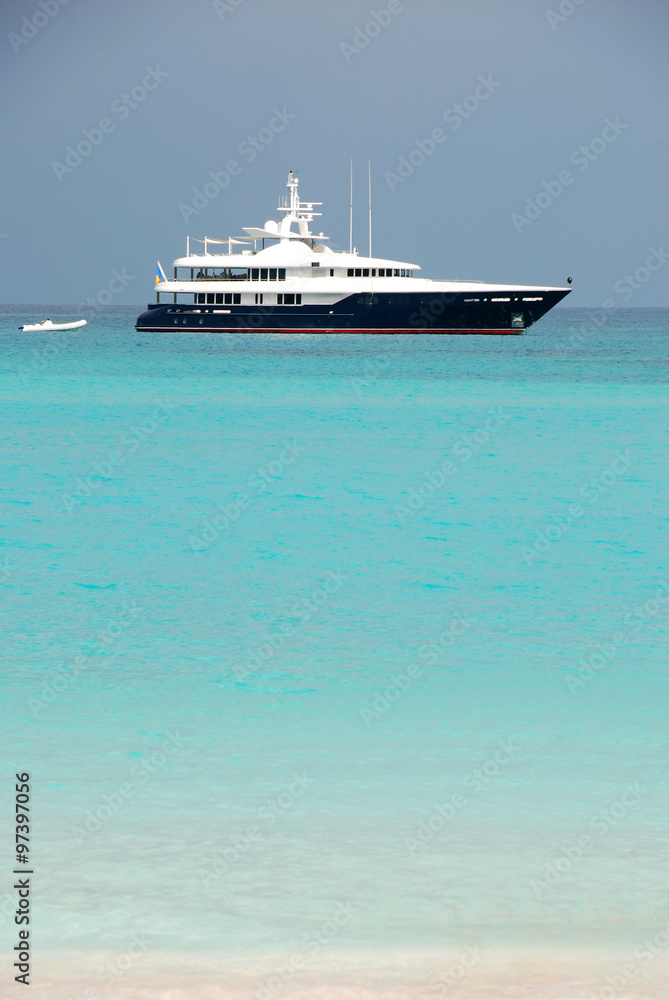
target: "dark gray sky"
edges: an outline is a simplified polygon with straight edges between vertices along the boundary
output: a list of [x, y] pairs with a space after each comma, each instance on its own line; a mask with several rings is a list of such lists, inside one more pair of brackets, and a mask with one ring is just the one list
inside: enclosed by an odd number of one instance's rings
[[[324, 201], [320, 225], [336, 247], [348, 248], [349, 159], [354, 159], [356, 198], [354, 242], [367, 253], [367, 160], [372, 162], [374, 210], [373, 253], [418, 263], [426, 277], [559, 284], [574, 275], [570, 306], [600, 305], [607, 298], [628, 306], [669, 305], [669, 228], [667, 224], [669, 2], [662, 0], [173, 0], [10, 0], [0, 8], [3, 100], [1, 105], [3, 209], [0, 219], [1, 300], [5, 302], [79, 303], [113, 284], [115, 304], [152, 301], [156, 258], [167, 268], [185, 251], [185, 234], [223, 238], [276, 217], [289, 168], [299, 174], [301, 197]], [[223, 173], [232, 160], [236, 163], [224, 189], [209, 176]]]

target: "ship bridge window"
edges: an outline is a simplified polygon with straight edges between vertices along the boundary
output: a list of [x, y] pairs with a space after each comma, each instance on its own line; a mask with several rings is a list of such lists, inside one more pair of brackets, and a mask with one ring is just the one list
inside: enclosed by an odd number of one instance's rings
[[354, 269], [352, 268], [348, 268], [347, 271], [347, 276], [350, 276], [348, 277], [354, 276]]
[[356, 277], [360, 277], [362, 274], [362, 269], [360, 268], [356, 268], [355, 271], [355, 275]]
[[367, 268], [362, 270], [362, 276], [365, 277], [369, 277], [369, 269]]
[[393, 276], [397, 277], [400, 276], [400, 270], [398, 269], [394, 269], [393, 274]]
[[278, 280], [285, 280], [286, 276], [286, 268], [251, 268], [251, 279], [265, 281], [269, 280], [273, 281]]
[[372, 269], [371, 272], [371, 276], [374, 277], [376, 276], [376, 269]]

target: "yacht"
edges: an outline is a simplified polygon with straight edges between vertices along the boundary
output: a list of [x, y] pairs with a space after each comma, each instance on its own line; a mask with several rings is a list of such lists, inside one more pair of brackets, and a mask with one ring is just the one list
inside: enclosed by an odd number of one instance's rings
[[[288, 192], [277, 209], [283, 214], [279, 221], [269, 220], [261, 227], [245, 227], [243, 238], [187, 240], [186, 255], [173, 261], [173, 277], [167, 278], [159, 264], [155, 287], [156, 299], [136, 320], [136, 330], [161, 332], [316, 333], [391, 334], [407, 333], [472, 334], [521, 334], [571, 292], [571, 287], [504, 285], [471, 280], [435, 280], [419, 277], [420, 267], [415, 263], [360, 255], [356, 249], [332, 250], [324, 233], [313, 234], [311, 228], [318, 203], [300, 201], [297, 178], [290, 171], [287, 184]], [[191, 243], [203, 244], [195, 253]]]

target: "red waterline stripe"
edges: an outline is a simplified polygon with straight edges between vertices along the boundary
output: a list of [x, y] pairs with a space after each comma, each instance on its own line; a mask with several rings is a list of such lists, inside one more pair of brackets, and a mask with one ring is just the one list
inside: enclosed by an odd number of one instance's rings
[[427, 333], [450, 334], [507, 335], [518, 335], [524, 333], [524, 329], [452, 329], [430, 328], [373, 329], [365, 328], [316, 329], [298, 328], [270, 328], [216, 327], [209, 328], [202, 326], [192, 327], [175, 325], [170, 327], [136, 327], [137, 332], [190, 332], [243, 333], [284, 333], [361, 334], [418, 334]]

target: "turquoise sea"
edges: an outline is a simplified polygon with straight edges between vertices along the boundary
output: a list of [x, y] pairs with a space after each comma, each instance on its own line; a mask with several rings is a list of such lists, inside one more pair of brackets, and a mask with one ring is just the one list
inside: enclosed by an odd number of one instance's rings
[[[18, 333], [21, 322], [80, 315], [74, 307], [3, 307], [0, 315], [3, 462], [0, 579], [5, 604], [3, 767], [3, 883], [0, 922], [5, 983], [13, 984], [13, 774], [31, 773], [33, 1000], [187, 1000], [511, 998], [669, 998], [667, 667], [666, 429], [668, 310], [617, 310], [603, 323], [598, 311], [557, 309], [520, 338], [136, 334], [133, 321], [142, 307], [99, 310], [83, 331], [54, 335]], [[5, 986], [2, 997], [23, 997], [21, 984]]]

